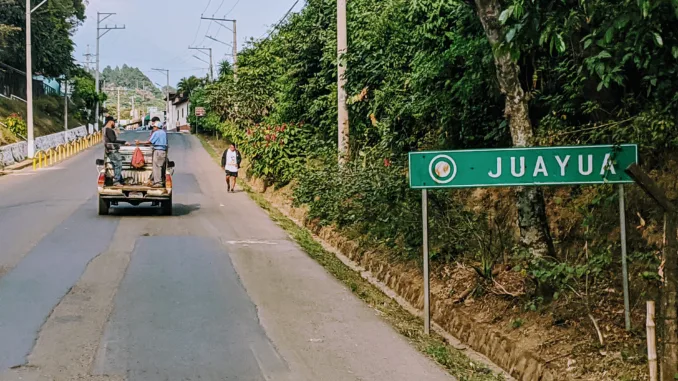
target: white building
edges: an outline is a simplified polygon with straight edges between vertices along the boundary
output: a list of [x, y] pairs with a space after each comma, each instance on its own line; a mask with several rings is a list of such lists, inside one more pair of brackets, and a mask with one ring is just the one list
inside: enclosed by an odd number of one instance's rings
[[178, 131], [185, 131], [190, 132], [191, 128], [190, 127], [189, 119], [190, 111], [190, 102], [188, 96], [182, 93], [178, 94], [174, 94], [172, 98], [172, 103], [170, 115], [172, 116], [172, 121], [171, 125], [175, 127]]

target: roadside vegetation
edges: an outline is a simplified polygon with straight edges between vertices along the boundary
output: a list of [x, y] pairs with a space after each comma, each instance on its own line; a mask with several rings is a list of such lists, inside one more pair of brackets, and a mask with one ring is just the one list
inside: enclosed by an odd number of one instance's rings
[[[40, 10], [40, 17], [33, 18], [32, 29], [33, 40], [32, 51], [34, 74], [56, 79], [67, 78], [72, 96], [69, 103], [69, 125], [74, 127], [93, 122], [97, 99], [102, 105], [106, 95], [97, 95], [92, 74], [76, 64], [73, 54], [74, 48], [72, 33], [85, 19], [86, 0], [54, 0], [46, 3]], [[9, 66], [3, 69], [6, 81], [24, 83], [26, 76], [17, 68], [25, 68], [25, 2], [13, 0], [0, 0], [0, 63]], [[63, 96], [43, 95], [34, 98], [35, 137], [64, 130], [64, 111]], [[11, 127], [0, 126], [0, 144], [6, 144], [25, 139], [26, 103], [0, 96], [0, 122]]]
[[[250, 175], [263, 179], [269, 187], [292, 187], [296, 204], [308, 207], [308, 216], [316, 224], [333, 226], [363, 245], [390, 252], [392, 260], [418, 266], [421, 254], [420, 195], [408, 189], [407, 153], [414, 150], [492, 148], [526, 145], [639, 144], [641, 164], [673, 198], [677, 197], [678, 91], [678, 30], [674, 27], [678, 14], [676, 1], [566, 2], [513, 0], [501, 3], [490, 1], [463, 2], [387, 0], [355, 0], [348, 4], [349, 53], [345, 56], [349, 94], [351, 161], [341, 168], [337, 165], [337, 102], [335, 1], [309, 0], [303, 11], [288, 18], [268, 39], [254, 41], [239, 55], [237, 79], [225, 64], [217, 81], [192, 92], [193, 105], [207, 107], [208, 116], [200, 120], [201, 130], [214, 131], [239, 144], [241, 152], [251, 160]], [[661, 281], [659, 263], [662, 238], [662, 214], [637, 187], [627, 189], [627, 218], [633, 331], [624, 332], [617, 191], [611, 186], [543, 188], [527, 195], [509, 189], [436, 191], [431, 194], [430, 244], [435, 276], [450, 285], [438, 297], [451, 300], [470, 311], [490, 310], [486, 319], [519, 337], [540, 337], [534, 345], [551, 365], [578, 377], [635, 377], [644, 372], [644, 300], [656, 299]], [[522, 239], [528, 229], [541, 232], [536, 243]], [[506, 93], [523, 106], [524, 114], [506, 102]], [[491, 6], [501, 7], [492, 17]]]

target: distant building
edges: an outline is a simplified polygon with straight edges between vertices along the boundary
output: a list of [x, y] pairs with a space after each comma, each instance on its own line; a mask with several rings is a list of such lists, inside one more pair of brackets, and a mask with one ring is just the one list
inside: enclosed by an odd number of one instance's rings
[[190, 107], [190, 101], [188, 95], [183, 93], [177, 94], [171, 94], [171, 105], [170, 114], [174, 123], [172, 124], [176, 127], [177, 131], [185, 131], [190, 132], [191, 129], [189, 121]]

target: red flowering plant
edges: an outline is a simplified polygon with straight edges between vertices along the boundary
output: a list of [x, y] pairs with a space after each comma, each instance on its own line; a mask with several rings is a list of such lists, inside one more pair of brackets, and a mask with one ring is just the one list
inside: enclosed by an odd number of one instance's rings
[[250, 160], [250, 175], [261, 178], [269, 183], [283, 185], [292, 180], [306, 159], [306, 151], [308, 147], [310, 134], [306, 132], [303, 123], [291, 124], [284, 123], [280, 124], [261, 123], [246, 128], [244, 132], [240, 137], [239, 146], [242, 153]]

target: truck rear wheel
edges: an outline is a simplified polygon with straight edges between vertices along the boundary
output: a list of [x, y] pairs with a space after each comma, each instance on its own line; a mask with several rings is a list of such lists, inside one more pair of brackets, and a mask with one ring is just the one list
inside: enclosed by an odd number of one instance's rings
[[173, 209], [172, 198], [171, 195], [169, 199], [165, 201], [161, 201], [160, 205], [161, 209], [162, 215], [167, 216], [171, 216], [173, 213]]
[[98, 210], [98, 215], [108, 215], [109, 213], [110, 205], [110, 201], [105, 200], [101, 197], [99, 197]]

